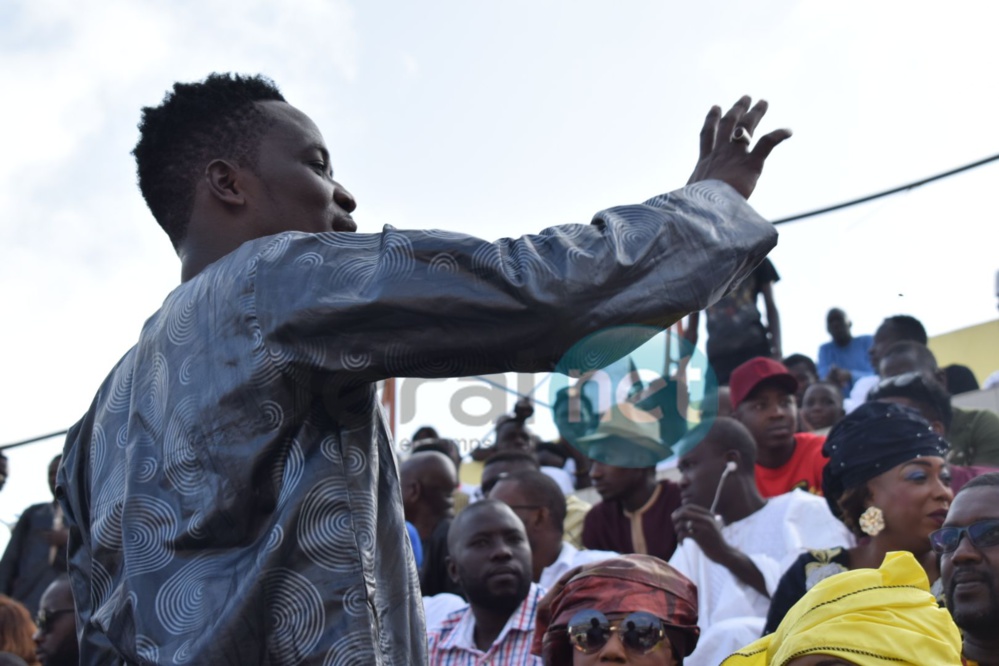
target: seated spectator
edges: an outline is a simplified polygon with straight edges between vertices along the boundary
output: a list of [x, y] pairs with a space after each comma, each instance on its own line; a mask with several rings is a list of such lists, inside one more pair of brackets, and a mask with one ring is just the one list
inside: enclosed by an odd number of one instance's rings
[[809, 386], [804, 395], [801, 412], [804, 421], [813, 433], [826, 436], [830, 430], [845, 414], [842, 394], [838, 386], [831, 382], [820, 381]]
[[0, 595], [0, 653], [12, 655], [33, 666], [37, 666], [35, 644], [33, 638], [36, 628], [27, 609], [19, 602], [5, 595]]
[[37, 630], [34, 636], [37, 659], [45, 666], [79, 666], [80, 662], [79, 648], [77, 638], [74, 603], [68, 575], [62, 574], [45, 589], [40, 600], [37, 621]]
[[658, 558], [642, 555], [627, 555], [621, 557], [583, 566], [568, 572], [544, 598], [539, 606], [532, 653], [542, 657], [545, 666], [578, 666], [603, 663], [644, 664], [651, 666], [682, 666], [699, 641], [698, 614], [696, 590], [691, 582]]
[[[461, 453], [455, 440], [432, 437], [414, 441], [412, 453], [428, 451], [436, 451], [447, 456], [452, 462], [458, 475], [459, 487], [453, 492], [454, 514], [458, 513], [467, 506], [470, 500], [470, 494], [476, 490], [476, 486], [469, 484], [461, 480], [461, 468], [462, 464]], [[427, 428], [423, 428], [417, 432], [423, 432]]]
[[753, 436], [757, 447], [756, 466], [755, 470], [757, 487], [764, 498], [777, 496], [798, 488], [817, 494], [821, 493], [822, 470], [827, 462], [821, 451], [824, 437], [808, 433], [796, 432], [797, 412], [795, 397], [797, 382], [784, 365], [770, 358], [758, 357], [736, 368], [732, 374], [730, 389], [735, 418], [745, 426]]
[[[874, 334], [873, 342], [869, 351], [870, 366], [878, 373], [881, 358], [885, 351], [894, 343], [906, 340], [914, 341], [926, 346], [928, 339], [925, 329], [920, 321], [910, 315], [896, 315], [885, 319]], [[844, 406], [847, 414], [866, 401], [869, 391], [874, 388], [880, 379], [878, 374], [874, 374], [855, 381], [848, 398], [844, 399]]]
[[627, 553], [649, 554], [668, 560], [675, 550], [677, 541], [671, 515], [680, 505], [679, 486], [668, 480], [656, 481], [656, 463], [667, 455], [668, 451], [659, 439], [659, 425], [651, 415], [629, 405], [619, 405], [613, 409], [611, 418], [601, 422], [595, 433], [579, 440], [592, 460], [590, 474], [593, 485], [603, 500], [593, 506], [584, 519], [583, 543], [586, 548]]
[[[892, 402], [916, 410], [930, 425], [935, 432], [947, 439], [952, 417], [951, 399], [945, 388], [931, 376], [916, 372], [899, 375], [882, 380], [869, 395], [871, 401]], [[950, 463], [951, 489], [955, 494], [971, 479], [982, 474], [998, 471], [995, 467], [976, 465], [959, 465]], [[953, 451], [948, 452], [949, 463]]]
[[942, 369], [945, 377], [945, 383], [952, 396], [979, 390], [980, 386], [972, 370], [968, 366], [957, 364], [950, 364]]
[[449, 574], [465, 593], [469, 605], [449, 613], [438, 627], [428, 630], [429, 665], [433, 666], [472, 665], [489, 663], [513, 666], [540, 666], [542, 660], [530, 654], [537, 607], [543, 591], [531, 581], [531, 552], [523, 524], [508, 506], [500, 501], [487, 499], [471, 505], [454, 519], [449, 534]]
[[[691, 666], [715, 666], [725, 657], [761, 634], [772, 595], [784, 570], [807, 548], [825, 548], [852, 542], [847, 528], [831, 514], [824, 499], [797, 489], [764, 501], [756, 487], [754, 475], [756, 447], [752, 436], [743, 425], [732, 419], [720, 418], [711, 425], [701, 441], [680, 457], [682, 507], [672, 514], [681, 541], [669, 564], [697, 585], [702, 640], [688, 660]], [[704, 432], [695, 430], [690, 437], [699, 438]]]
[[797, 389], [795, 393], [797, 406], [800, 408], [803, 402], [804, 393], [811, 384], [820, 381], [815, 363], [808, 357], [802, 354], [793, 354], [783, 359], [783, 364], [787, 370], [795, 379], [797, 383]]
[[566, 499], [561, 490], [551, 478], [541, 472], [527, 471], [500, 478], [491, 491], [489, 497], [506, 503], [524, 523], [532, 553], [532, 579], [542, 587], [549, 590], [567, 570], [580, 565], [618, 556], [615, 552], [595, 550], [580, 550], [564, 540], [563, 525], [566, 513]]
[[[954, 408], [948, 434], [951, 450], [948, 460], [958, 465], [983, 465], [999, 467], [999, 414], [988, 410]], [[887, 378], [911, 372], [921, 373], [932, 376], [947, 389], [946, 376], [939, 368], [934, 355], [925, 345], [909, 341], [903, 341], [893, 345], [886, 350], [879, 366], [880, 376]]]
[[946, 606], [963, 634], [963, 655], [967, 663], [982, 666], [999, 666], [999, 542], [999, 474], [993, 473], [973, 479], [955, 496], [943, 527], [931, 535], [931, 542], [941, 561], [941, 576], [946, 597]]
[[851, 332], [852, 322], [842, 309], [834, 308], [827, 313], [827, 330], [833, 340], [820, 346], [818, 354], [818, 378], [832, 382], [843, 392], [848, 393], [857, 379], [876, 374], [870, 362], [869, 351], [873, 343], [873, 337], [869, 335], [853, 336]]
[[947, 612], [939, 607], [929, 588], [926, 574], [910, 552], [888, 553], [878, 568], [862, 568], [821, 581], [794, 605], [776, 631], [743, 648], [724, 661], [720, 666], [882, 666], [893, 663], [900, 666], [961, 665], [961, 636]]
[[455, 467], [447, 456], [436, 451], [416, 452], [402, 464], [400, 471], [400, 481], [405, 519], [414, 525], [420, 538], [424, 562], [420, 572], [421, 592], [428, 596], [446, 592], [460, 595], [460, 591], [447, 574], [447, 536], [451, 521], [454, 516], [453, 493], [458, 485]]
[[[510, 451], [495, 454], [486, 461], [483, 469], [481, 493], [483, 497], [488, 496], [491, 490], [500, 479], [523, 472], [534, 471], [543, 471], [534, 455], [522, 452]], [[574, 495], [566, 495], [565, 499], [567, 507], [567, 511], [564, 523], [564, 539], [577, 548], [583, 548], [582, 535], [584, 519], [592, 506]]]
[[24, 510], [12, 532], [11, 538], [0, 562], [0, 592], [20, 601], [32, 613], [37, 612], [40, 598], [47, 587], [62, 573], [67, 570], [66, 551], [68, 531], [63, 525], [62, 508], [55, 499], [56, 474], [61, 460], [61, 454], [50, 461], [48, 469], [48, 484], [53, 497], [52, 501], [33, 505]]
[[870, 402], [855, 410], [834, 427], [823, 449], [831, 457], [824, 473], [825, 498], [833, 513], [840, 518], [858, 539], [857, 546], [810, 551], [800, 556], [784, 574], [772, 599], [766, 626], [766, 633], [774, 631], [790, 608], [810, 589], [823, 579], [848, 570], [877, 567], [889, 551], [909, 551], [923, 564], [931, 582], [939, 578], [937, 563], [931, 552], [929, 534], [942, 524], [952, 497], [949, 472], [944, 459], [948, 444], [913, 410], [892, 403]]

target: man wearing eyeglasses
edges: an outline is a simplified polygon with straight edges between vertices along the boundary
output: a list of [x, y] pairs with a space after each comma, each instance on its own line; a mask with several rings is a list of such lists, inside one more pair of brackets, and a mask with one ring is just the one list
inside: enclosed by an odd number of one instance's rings
[[36, 620], [37, 630], [33, 637], [36, 645], [36, 656], [43, 666], [77, 666], [79, 662], [79, 654], [77, 641], [73, 599], [68, 576], [63, 574], [50, 584], [41, 597], [38, 614]]
[[981, 666], [999, 666], [999, 473], [991, 473], [973, 479], [966, 484], [953, 500], [943, 527], [930, 535], [933, 548], [941, 557], [940, 570], [946, 596], [946, 604], [963, 635], [963, 653], [966, 664]]

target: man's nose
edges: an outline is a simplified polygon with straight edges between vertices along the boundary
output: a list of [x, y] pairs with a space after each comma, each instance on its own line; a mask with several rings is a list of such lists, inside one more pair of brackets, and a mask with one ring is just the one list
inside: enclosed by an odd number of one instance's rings
[[490, 557], [495, 560], [507, 560], [512, 558], [512, 550], [505, 540], [506, 539], [501, 539], [496, 542]]
[[966, 532], [960, 535], [958, 544], [951, 557], [953, 561], [980, 561], [981, 555], [976, 547], [972, 543], [969, 534]]
[[338, 183], [335, 183], [334, 198], [335, 203], [348, 213], [352, 213], [357, 208], [357, 203], [354, 197], [348, 190]]

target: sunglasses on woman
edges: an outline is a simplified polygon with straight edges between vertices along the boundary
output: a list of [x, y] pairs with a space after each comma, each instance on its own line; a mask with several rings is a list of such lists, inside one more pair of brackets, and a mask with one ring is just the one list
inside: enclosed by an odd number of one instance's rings
[[574, 648], [586, 654], [596, 653], [609, 641], [612, 633], [617, 631], [620, 639], [627, 649], [643, 654], [651, 652], [661, 643], [665, 636], [665, 628], [661, 619], [647, 612], [635, 612], [612, 624], [604, 614], [596, 610], [583, 610], [572, 617], [567, 626], [569, 639]]
[[946, 526], [931, 533], [929, 538], [934, 551], [941, 554], [954, 552], [958, 547], [962, 537], [965, 533], [976, 548], [986, 548], [999, 545], [999, 519], [991, 519], [976, 522], [964, 527]]

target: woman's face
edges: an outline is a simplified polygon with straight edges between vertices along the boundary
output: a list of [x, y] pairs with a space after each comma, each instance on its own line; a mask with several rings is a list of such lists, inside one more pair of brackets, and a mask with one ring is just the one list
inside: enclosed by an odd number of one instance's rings
[[[652, 651], [643, 654], [625, 645], [620, 636], [620, 631], [614, 629], [606, 643], [592, 654], [586, 654], [572, 647], [573, 661], [573, 666], [594, 666], [602, 664], [608, 664], [638, 666], [676, 666], [677, 662], [668, 638], [664, 638]], [[617, 629], [625, 615], [622, 614], [607, 614], [612, 628]]]
[[885, 528], [877, 538], [891, 539], [892, 546], [903, 548], [917, 554], [929, 551], [929, 534], [942, 526], [953, 495], [950, 486], [950, 471], [942, 457], [919, 457], [901, 464], [867, 482], [871, 495], [870, 504], [883, 510]]

